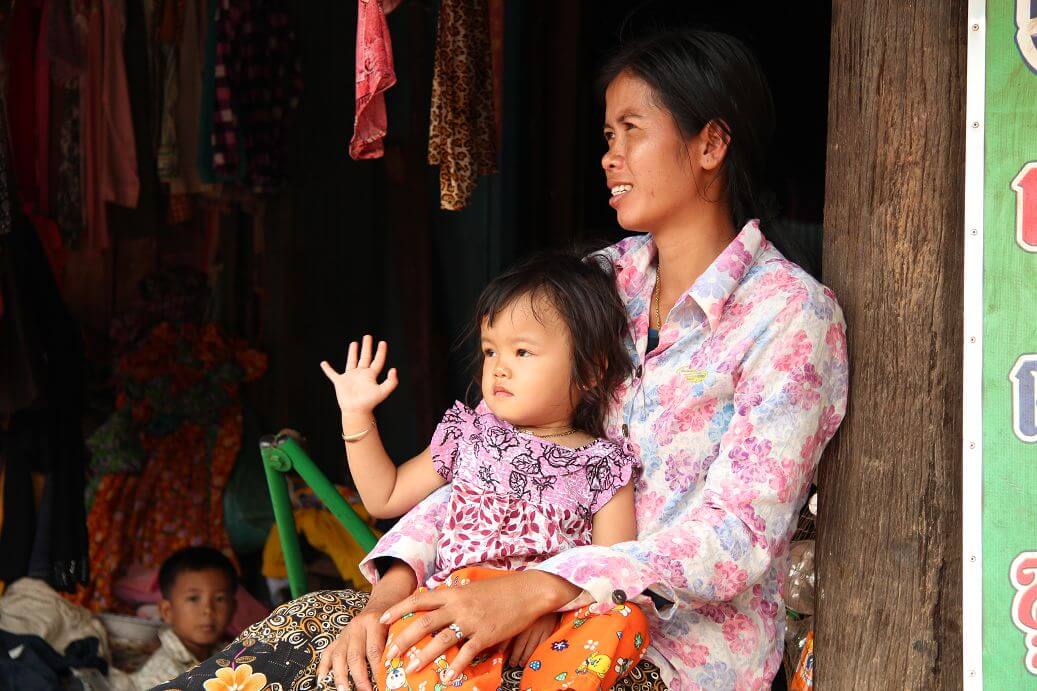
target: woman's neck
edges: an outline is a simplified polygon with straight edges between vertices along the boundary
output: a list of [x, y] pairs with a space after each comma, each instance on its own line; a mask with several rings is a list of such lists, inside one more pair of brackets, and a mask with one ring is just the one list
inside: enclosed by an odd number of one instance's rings
[[730, 217], [729, 211], [725, 205], [710, 205], [710, 213], [696, 213], [696, 218], [652, 232], [653, 240], [657, 248], [661, 279], [660, 292], [661, 311], [664, 318], [682, 294], [686, 292], [716, 259], [738, 234]]

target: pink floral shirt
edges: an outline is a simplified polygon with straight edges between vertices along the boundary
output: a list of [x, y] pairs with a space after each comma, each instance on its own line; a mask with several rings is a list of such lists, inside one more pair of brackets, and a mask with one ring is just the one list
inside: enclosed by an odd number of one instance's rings
[[[635, 485], [639, 539], [610, 547], [580, 546], [561, 553], [536, 566], [582, 587], [586, 592], [569, 607], [594, 602], [608, 609], [613, 591], [622, 590], [650, 616], [652, 643], [646, 657], [659, 667], [670, 690], [767, 688], [780, 666], [784, 629], [784, 605], [780, 591], [787, 571], [790, 540], [821, 454], [845, 414], [848, 376], [844, 320], [833, 293], [786, 259], [768, 243], [753, 220], [676, 303], [661, 332], [658, 348], [646, 354], [649, 306], [655, 278], [656, 249], [650, 235], [633, 236], [604, 251], [616, 267], [618, 287], [630, 317], [629, 347], [638, 368], [611, 414], [610, 435], [628, 439], [638, 453], [644, 470]], [[368, 558], [393, 557], [407, 561], [421, 577], [435, 561], [435, 540], [445, 515], [449, 491], [441, 488], [391, 531], [402, 536], [392, 550]]]
[[[575, 449], [519, 432], [514, 426], [496, 417], [483, 402], [475, 411], [458, 402], [446, 413], [437, 428], [430, 447], [435, 468], [451, 487], [441, 531], [437, 536], [435, 565], [423, 580], [428, 588], [443, 583], [458, 568], [477, 565], [500, 569], [521, 570], [574, 547], [591, 544], [592, 516], [631, 480], [638, 461], [621, 445], [603, 438]], [[404, 538], [398, 530], [388, 533], [371, 554], [387, 551]]]

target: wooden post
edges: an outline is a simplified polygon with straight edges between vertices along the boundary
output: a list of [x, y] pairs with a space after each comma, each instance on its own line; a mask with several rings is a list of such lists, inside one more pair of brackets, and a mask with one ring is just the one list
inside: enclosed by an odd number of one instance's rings
[[965, 60], [967, 27], [966, 1], [833, 0], [824, 256], [825, 281], [837, 293], [848, 320], [852, 374], [849, 413], [821, 467], [818, 549], [819, 595], [816, 624], [816, 678], [820, 689], [952, 689], [961, 687], [961, 389]]

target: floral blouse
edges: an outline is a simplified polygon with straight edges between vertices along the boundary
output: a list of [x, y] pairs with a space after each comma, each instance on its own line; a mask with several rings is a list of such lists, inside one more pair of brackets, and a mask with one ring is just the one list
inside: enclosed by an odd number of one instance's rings
[[[458, 401], [444, 416], [432, 437], [431, 452], [434, 466], [451, 488], [441, 531], [437, 536], [435, 565], [423, 580], [428, 588], [443, 583], [453, 571], [466, 566], [483, 565], [491, 568], [521, 570], [571, 548], [591, 544], [592, 516], [631, 480], [638, 461], [621, 445], [603, 438], [575, 449], [519, 432], [515, 427], [495, 416], [484, 403], [474, 411]], [[372, 556], [391, 549], [403, 536], [398, 532], [391, 532], [375, 547]]]
[[[756, 221], [751, 221], [677, 302], [660, 333], [658, 348], [647, 354], [648, 311], [656, 273], [656, 248], [649, 234], [631, 237], [603, 251], [613, 262], [630, 321], [628, 346], [637, 366], [611, 413], [609, 435], [628, 440], [638, 453], [644, 469], [635, 486], [639, 539], [609, 547], [581, 545], [537, 565], [585, 589], [567, 608], [593, 603], [608, 609], [613, 591], [622, 590], [650, 616], [652, 644], [645, 657], [658, 666], [669, 689], [766, 689], [780, 666], [784, 629], [784, 605], [780, 591], [787, 571], [790, 540], [821, 454], [845, 414], [848, 376], [844, 320], [833, 293], [786, 259], [766, 241]], [[390, 532], [398, 536], [390, 548], [368, 557], [368, 576], [374, 576], [371, 558], [392, 557], [406, 561], [422, 579], [436, 561], [435, 545], [451, 493], [444, 487], [429, 497]]]

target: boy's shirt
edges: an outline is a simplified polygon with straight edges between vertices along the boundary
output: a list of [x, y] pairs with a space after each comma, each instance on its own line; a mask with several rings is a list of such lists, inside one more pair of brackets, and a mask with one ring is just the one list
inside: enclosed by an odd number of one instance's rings
[[161, 645], [152, 655], [139, 671], [131, 675], [137, 688], [143, 691], [154, 687], [176, 677], [200, 663], [186, 647], [171, 628], [165, 627], [158, 633]]

